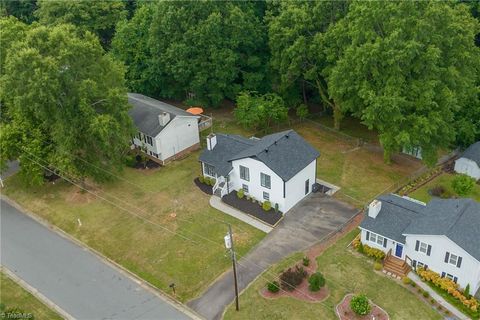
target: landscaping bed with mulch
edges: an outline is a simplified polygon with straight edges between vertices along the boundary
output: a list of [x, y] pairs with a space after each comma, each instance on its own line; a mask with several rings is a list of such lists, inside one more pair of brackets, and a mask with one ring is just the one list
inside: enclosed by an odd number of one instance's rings
[[206, 194], [211, 195], [213, 194], [212, 186], [200, 182], [198, 177], [194, 179], [194, 181], [195, 185], [203, 192]]
[[389, 317], [385, 310], [374, 304], [370, 300], [371, 306], [371, 310], [369, 314], [362, 316], [358, 315], [350, 309], [350, 302], [354, 295], [352, 294], [348, 294], [342, 299], [341, 303], [336, 306], [336, 311], [337, 315], [340, 320], [368, 320], [372, 319], [379, 320], [388, 320]]
[[241, 199], [237, 197], [236, 192], [232, 192], [222, 197], [222, 201], [231, 206], [262, 221], [271, 226], [274, 226], [281, 220], [283, 216], [282, 212], [272, 209], [268, 211], [263, 210], [263, 209], [259, 203], [250, 201], [245, 198]]
[[160, 167], [160, 164], [150, 159], [145, 163], [142, 161], [137, 161], [133, 166], [133, 168], [138, 169], [144, 170], [147, 169], [154, 169]]

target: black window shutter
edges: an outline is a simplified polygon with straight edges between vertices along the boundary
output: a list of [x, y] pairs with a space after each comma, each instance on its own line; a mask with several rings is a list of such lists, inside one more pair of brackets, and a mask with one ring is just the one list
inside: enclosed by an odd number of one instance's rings
[[449, 257], [450, 256], [449, 252], [446, 252], [445, 258], [444, 262], [447, 263], [448, 263]]
[[443, 272], [441, 274], [441, 278], [445, 278], [446, 274], [447, 273]]
[[412, 266], [415, 270], [416, 268], [417, 262], [418, 261], [414, 260], [412, 262]]
[[424, 267], [425, 271], [426, 270], [428, 269], [428, 265], [425, 264]]
[[386, 249], [387, 245], [387, 238], [384, 238], [383, 244], [383, 248], [384, 246]]
[[370, 233], [368, 230], [366, 233], [366, 239], [368, 242], [370, 237]]
[[458, 257], [457, 263], [457, 267], [460, 268], [461, 266], [462, 261], [462, 257]]
[[428, 245], [427, 252], [427, 256], [430, 256], [431, 252], [431, 247], [432, 249], [431, 245]]
[[456, 283], [457, 283], [458, 279], [458, 277], [454, 277], [453, 281]]
[[420, 242], [417, 240], [416, 243], [415, 247], [415, 251], [418, 251]]

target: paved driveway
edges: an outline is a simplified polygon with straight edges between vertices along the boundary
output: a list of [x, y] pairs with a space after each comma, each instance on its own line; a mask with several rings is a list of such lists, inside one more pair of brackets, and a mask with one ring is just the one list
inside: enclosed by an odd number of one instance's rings
[[135, 281], [108, 264], [92, 253], [52, 231], [10, 205], [2, 199], [1, 204], [1, 264], [73, 317], [79, 319], [191, 319], [187, 315], [159, 296], [141, 286]]
[[[275, 229], [266, 236], [264, 240], [239, 261], [238, 275], [239, 291], [243, 289], [268, 267], [293, 253], [307, 248], [338, 229], [356, 215], [357, 210], [335, 199], [316, 193], [309, 196], [292, 209]], [[231, 270], [219, 278], [198, 298], [189, 302], [189, 306], [208, 319], [220, 319], [226, 306], [234, 300], [233, 279]]]

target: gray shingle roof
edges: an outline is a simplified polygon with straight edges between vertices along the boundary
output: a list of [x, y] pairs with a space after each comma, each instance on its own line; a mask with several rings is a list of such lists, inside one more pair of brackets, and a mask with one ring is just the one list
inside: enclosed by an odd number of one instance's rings
[[444, 235], [461, 247], [480, 262], [480, 203], [470, 199], [435, 199], [427, 204], [422, 216], [404, 230], [404, 234], [417, 234]]
[[128, 100], [132, 107], [129, 111], [129, 113], [136, 127], [143, 133], [152, 137], [156, 137], [161, 132], [165, 126], [160, 125], [158, 116], [164, 112], [170, 113], [170, 121], [177, 116], [195, 116], [181, 109], [141, 94], [133, 93], [128, 93]]
[[461, 157], [463, 157], [471, 160], [477, 163], [477, 164], [480, 168], [480, 141], [477, 142], [469, 146], [464, 152]]
[[366, 215], [360, 226], [366, 229], [400, 242], [405, 243], [405, 235], [411, 234], [434, 235], [443, 235], [447, 237], [458, 245], [480, 262], [480, 203], [470, 199], [434, 199], [424, 206], [395, 195], [384, 195], [378, 198], [382, 203], [381, 210], [375, 219]]
[[246, 139], [240, 136], [222, 135], [217, 135], [217, 144], [212, 151], [205, 150], [200, 157], [200, 161], [208, 163], [216, 167], [217, 173], [224, 175], [228, 174], [232, 167], [230, 163], [234, 160], [250, 157], [261, 161], [285, 181], [289, 180], [319, 156], [319, 152], [315, 149], [293, 130], [289, 130], [265, 136], [258, 140]]
[[403, 231], [416, 219], [420, 216], [422, 210], [426, 207], [422, 205], [392, 194], [389, 195], [383, 195], [378, 198], [382, 203], [381, 206], [381, 210], [375, 219], [370, 217], [366, 214], [360, 226], [373, 232], [402, 243], [405, 243], [405, 236], [403, 236]]

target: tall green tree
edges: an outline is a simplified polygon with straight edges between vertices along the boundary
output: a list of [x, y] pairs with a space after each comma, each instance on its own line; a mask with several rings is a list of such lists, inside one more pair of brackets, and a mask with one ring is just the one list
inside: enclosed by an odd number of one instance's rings
[[[466, 6], [443, 2], [429, 1], [369, 2], [355, 1], [350, 4], [348, 15], [326, 34], [328, 41], [336, 44], [329, 52], [329, 59], [334, 66], [326, 69], [330, 95], [338, 102], [344, 112], [350, 112], [361, 119], [370, 128], [378, 129], [385, 152], [385, 159], [389, 161], [391, 154], [404, 148], [421, 147], [424, 159], [429, 164], [435, 163], [439, 148], [449, 147], [455, 140], [458, 132], [455, 122], [457, 115], [470, 106], [472, 102], [478, 101], [478, 78], [480, 63], [479, 48], [474, 45], [474, 39], [479, 27], [478, 21], [473, 19]], [[472, 129], [464, 125], [464, 136]]]
[[131, 120], [128, 114], [129, 107], [124, 80], [124, 68], [104, 52], [96, 36], [89, 32], [83, 32], [70, 25], [59, 25], [52, 27], [34, 25], [10, 47], [6, 55], [4, 73], [0, 79], [0, 96], [7, 121], [0, 123], [0, 148], [2, 168], [7, 160], [19, 158], [21, 166], [20, 174], [33, 184], [41, 184], [44, 170], [35, 162], [58, 169], [83, 181], [88, 176], [100, 181], [109, 177], [104, 172], [96, 167], [120, 168], [123, 161], [123, 156], [133, 131]]
[[298, 2], [281, 2], [271, 7], [268, 22], [269, 43], [271, 51], [271, 62], [272, 66], [280, 76], [281, 87], [285, 88], [301, 83], [304, 99], [306, 101], [306, 86], [311, 87], [315, 89], [324, 105], [332, 108], [334, 112], [335, 128], [339, 128], [342, 115], [341, 110], [337, 102], [328, 95], [328, 85], [323, 74], [328, 62], [326, 58], [325, 48], [328, 44], [325, 40], [325, 34], [329, 29], [333, 25], [346, 14], [349, 4], [345, 1], [300, 1]]
[[109, 48], [110, 43], [114, 33], [116, 24], [127, 16], [127, 12], [125, 9], [125, 1], [108, 1], [100, 0], [92, 1], [76, 0], [60, 1], [38, 0], [38, 8], [35, 14], [38, 18], [41, 24], [52, 25], [67, 23], [72, 24], [84, 30], [91, 31], [99, 37], [104, 48]]
[[[130, 21], [120, 24], [113, 48], [115, 53], [127, 64], [129, 85], [135, 90], [158, 97], [189, 98], [195, 102], [216, 106], [225, 98], [234, 99], [241, 89], [265, 91], [268, 87], [268, 83], [265, 79], [267, 61], [266, 40], [266, 31], [259, 16], [261, 9], [252, 2], [221, 2], [200, 0], [195, 2], [185, 1], [159, 2], [155, 4], [153, 9], [144, 7], [139, 9]], [[147, 58], [142, 62], [138, 59]]]

